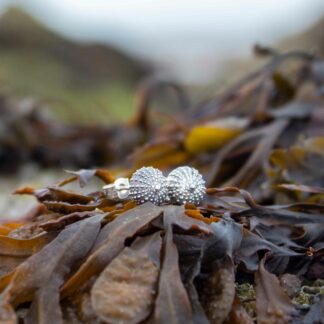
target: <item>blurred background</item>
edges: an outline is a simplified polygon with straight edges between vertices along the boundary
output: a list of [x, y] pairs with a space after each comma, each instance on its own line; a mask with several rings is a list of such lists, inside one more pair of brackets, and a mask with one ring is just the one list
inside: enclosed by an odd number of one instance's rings
[[[214, 96], [243, 76], [265, 63], [265, 59], [253, 56], [252, 51], [254, 44], [266, 45], [282, 52], [295, 49], [306, 50], [321, 56], [324, 52], [324, 0], [318, 0], [154, 0], [68, 0], [64, 1], [46, 0], [0, 0], [0, 166], [2, 187], [0, 193], [0, 213], [8, 209], [12, 201], [7, 199], [9, 192], [22, 183], [46, 184], [60, 172], [53, 169], [42, 173], [30, 160], [38, 162], [43, 166], [56, 166], [60, 170], [67, 167], [90, 167], [105, 164], [110, 158], [102, 155], [88, 137], [97, 138], [99, 142], [114, 131], [103, 127], [127, 121], [134, 113], [134, 95], [140, 81], [151, 75], [162, 80], [171, 80], [187, 89], [193, 103]], [[80, 138], [80, 129], [68, 130], [61, 125], [85, 125], [87, 129], [81, 129], [85, 137]], [[60, 141], [60, 137], [68, 137], [74, 150], [64, 142]], [[57, 148], [51, 154], [47, 150], [49, 142]], [[52, 118], [61, 123], [53, 125], [48, 118]], [[89, 161], [84, 157], [89, 155], [96, 158]], [[171, 109], [172, 103], [163, 107]], [[14, 146], [21, 147], [18, 153]], [[78, 142], [80, 147], [74, 152]], [[52, 137], [46, 137], [50, 131]]]
[[227, 86], [249, 70], [264, 62], [252, 59], [251, 50], [256, 43], [273, 47], [282, 51], [296, 48], [316, 52], [323, 51], [324, 5], [323, 0], [229, 0], [225, 1], [215, 0], [119, 0], [69, 0], [62, 2], [51, 0], [0, 0], [0, 84], [2, 91], [7, 91], [17, 96], [34, 96], [51, 101], [51, 107], [60, 118], [69, 121], [109, 123], [113, 119], [127, 119], [132, 111], [134, 88], [143, 76], [154, 73], [162, 78], [173, 79], [187, 86], [203, 88], [205, 94]]

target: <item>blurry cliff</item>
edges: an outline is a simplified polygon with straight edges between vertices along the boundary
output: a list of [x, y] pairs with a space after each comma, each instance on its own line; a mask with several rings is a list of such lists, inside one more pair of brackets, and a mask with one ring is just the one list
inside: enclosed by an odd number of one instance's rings
[[64, 38], [47, 29], [21, 10], [13, 8], [5, 12], [0, 18], [0, 91], [4, 89], [8, 92], [20, 96], [33, 96], [49, 101], [50, 106], [54, 108], [58, 116], [66, 120], [73, 120], [74, 115], [78, 115], [78, 121], [91, 121], [91, 114], [87, 111], [96, 111], [95, 121], [109, 122], [110, 118], [120, 118], [127, 115], [132, 108], [132, 96], [134, 85], [149, 71], [148, 67], [123, 53], [113, 48], [103, 45], [78, 43]]
[[311, 52], [316, 55], [323, 57], [324, 55], [324, 17], [308, 29], [301, 33], [297, 35], [292, 36], [280, 42], [277, 49], [286, 51], [291, 50], [297, 50], [295, 49], [303, 50]]
[[[276, 44], [262, 44], [260, 45], [270, 46], [271, 50], [282, 53], [293, 51], [305, 51], [323, 59], [324, 55], [324, 17], [323, 17], [307, 29], [302, 32], [283, 39]], [[248, 57], [239, 57], [229, 60], [223, 67], [221, 72], [212, 84], [213, 89], [217, 92], [221, 91], [240, 79], [245, 75], [259, 68], [266, 63], [268, 59], [267, 55], [262, 55], [262, 50], [259, 46], [255, 46], [257, 50]], [[250, 49], [254, 49], [252, 45]]]

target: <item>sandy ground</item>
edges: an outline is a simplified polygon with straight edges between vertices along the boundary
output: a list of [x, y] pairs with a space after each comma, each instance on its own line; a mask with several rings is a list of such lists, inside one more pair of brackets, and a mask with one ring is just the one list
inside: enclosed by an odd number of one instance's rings
[[[0, 176], [0, 219], [16, 219], [20, 217], [30, 210], [34, 206], [36, 201], [34, 197], [28, 196], [13, 195], [12, 193], [18, 188], [26, 186], [37, 188], [44, 188], [44, 187], [56, 184], [60, 180], [70, 176], [61, 169], [51, 169], [41, 170], [35, 165], [30, 164], [21, 168], [20, 171], [13, 175], [12, 174], [7, 176], [3, 175]], [[103, 184], [100, 180], [94, 180], [87, 185], [85, 189], [81, 189], [77, 183], [69, 184], [66, 188], [70, 190], [82, 192], [90, 192], [100, 190]]]
[[0, 218], [18, 218], [32, 208], [35, 203], [35, 199], [30, 196], [18, 196], [12, 194], [16, 189], [25, 186], [29, 186], [37, 188], [41, 188], [47, 185], [55, 184], [56, 180], [64, 177], [64, 172], [59, 170], [51, 170], [41, 171], [34, 165], [27, 165], [14, 175], [10, 175], [6, 176], [2, 175], [0, 177]]

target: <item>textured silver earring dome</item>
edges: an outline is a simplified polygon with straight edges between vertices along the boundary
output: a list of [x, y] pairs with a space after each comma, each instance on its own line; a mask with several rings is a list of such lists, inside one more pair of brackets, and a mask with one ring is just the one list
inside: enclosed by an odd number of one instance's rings
[[202, 202], [206, 189], [204, 180], [201, 174], [194, 168], [186, 166], [178, 167], [167, 176], [169, 197], [173, 203], [177, 204], [181, 204], [189, 203], [193, 204], [198, 205]]
[[160, 205], [164, 203], [168, 200], [168, 193], [167, 180], [161, 171], [155, 168], [151, 167], [142, 167], [135, 172], [132, 176], [130, 180], [130, 184], [129, 197], [134, 200], [139, 204], [149, 201], [156, 205]]

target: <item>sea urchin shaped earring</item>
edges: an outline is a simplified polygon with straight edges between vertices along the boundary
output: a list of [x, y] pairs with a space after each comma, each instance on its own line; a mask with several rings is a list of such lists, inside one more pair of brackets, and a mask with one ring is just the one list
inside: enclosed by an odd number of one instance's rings
[[205, 186], [205, 182], [201, 174], [194, 168], [187, 166], [177, 168], [170, 173], [167, 178], [168, 186], [169, 197], [173, 203], [181, 205], [187, 203], [198, 205], [202, 202], [206, 188]]
[[129, 197], [134, 200], [139, 204], [149, 201], [156, 205], [160, 205], [168, 201], [168, 193], [167, 180], [161, 171], [155, 168], [151, 167], [142, 167], [133, 174], [130, 180], [130, 184]]

